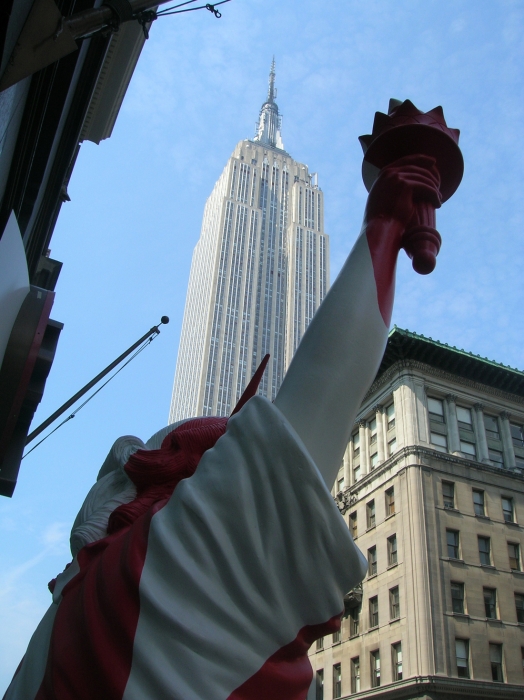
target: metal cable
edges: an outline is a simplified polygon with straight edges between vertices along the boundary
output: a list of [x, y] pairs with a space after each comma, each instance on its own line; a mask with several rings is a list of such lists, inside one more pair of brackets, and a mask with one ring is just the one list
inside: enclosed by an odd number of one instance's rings
[[26, 457], [62, 426], [70, 420], [74, 418], [79, 411], [88, 403], [120, 372], [139, 354], [153, 341], [156, 336], [155, 334], [145, 341], [143, 345], [105, 382], [90, 396], [70, 415], [27, 452], [23, 455], [22, 460]]
[[212, 4], [208, 4], [196, 7], [183, 9], [184, 10], [176, 10], [175, 8], [196, 1], [197, 0], [188, 0], [188, 2], [177, 5], [162, 11], [155, 13], [159, 16], [166, 16], [181, 13], [203, 9], [207, 9], [213, 13], [217, 18], [221, 18], [221, 13], [217, 10], [215, 10], [215, 7], [230, 1], [231, 0], [222, 0], [218, 2]]

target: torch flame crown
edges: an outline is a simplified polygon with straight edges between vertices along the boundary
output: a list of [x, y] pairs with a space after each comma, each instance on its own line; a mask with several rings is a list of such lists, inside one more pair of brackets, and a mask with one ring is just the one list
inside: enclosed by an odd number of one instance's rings
[[461, 152], [458, 146], [460, 131], [447, 126], [441, 105], [425, 113], [420, 110], [409, 100], [402, 101], [390, 99], [388, 114], [376, 111], [371, 135], [360, 136], [359, 140], [364, 151], [363, 174], [364, 183], [369, 191], [381, 168], [404, 156], [418, 154], [428, 155], [434, 157], [441, 176], [441, 190], [443, 201], [447, 200], [457, 188], [462, 178], [464, 165]]

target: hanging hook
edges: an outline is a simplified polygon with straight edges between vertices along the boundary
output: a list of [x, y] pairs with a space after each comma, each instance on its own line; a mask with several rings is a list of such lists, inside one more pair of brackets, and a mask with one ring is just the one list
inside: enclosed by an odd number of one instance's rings
[[214, 14], [216, 18], [221, 18], [222, 14], [217, 10], [216, 9], [214, 5], [210, 4], [206, 4], [205, 8]]

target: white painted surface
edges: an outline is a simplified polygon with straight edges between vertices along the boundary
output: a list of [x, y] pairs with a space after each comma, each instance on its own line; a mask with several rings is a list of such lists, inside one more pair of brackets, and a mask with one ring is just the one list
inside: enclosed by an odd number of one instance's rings
[[[386, 345], [388, 330], [380, 312], [372, 261], [366, 235], [362, 232], [349, 257], [308, 328], [295, 354], [275, 401], [276, 405], [296, 429], [320, 471], [328, 487], [332, 487], [343, 458], [360, 405], [376, 374]], [[361, 438], [361, 449], [366, 444]]]
[[227, 433], [204, 455], [195, 476], [180, 483], [167, 506], [153, 517], [140, 587], [140, 615], [134, 644], [132, 669], [124, 696], [125, 700], [167, 697], [178, 700], [223, 700], [260, 669], [266, 660], [279, 649], [294, 640], [302, 626], [323, 623], [342, 611], [344, 594], [364, 577], [367, 564], [356, 546], [316, 467], [292, 427], [275, 407], [262, 397], [255, 397], [229, 423]]
[[30, 289], [27, 265], [24, 247], [15, 214], [12, 212], [0, 241], [0, 366], [1, 366], [12, 329], [21, 306]]

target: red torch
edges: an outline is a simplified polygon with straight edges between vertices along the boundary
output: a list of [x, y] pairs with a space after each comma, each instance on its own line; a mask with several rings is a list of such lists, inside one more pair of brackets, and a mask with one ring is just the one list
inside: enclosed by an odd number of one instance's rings
[[[443, 202], [450, 198], [459, 186], [463, 175], [464, 166], [462, 154], [458, 145], [460, 130], [449, 128], [446, 123], [442, 108], [439, 106], [426, 113], [420, 112], [410, 100], [401, 101], [392, 99], [389, 104], [388, 114], [376, 112], [371, 135], [366, 135], [358, 137], [364, 152], [362, 173], [365, 186], [369, 192], [382, 168], [405, 156], [421, 154], [434, 158], [441, 178], [440, 190]], [[437, 255], [440, 249], [441, 237], [435, 227], [435, 208], [430, 202], [419, 200], [416, 204], [415, 213], [403, 236], [402, 245], [412, 260], [413, 267], [419, 274], [429, 274], [435, 268]]]

